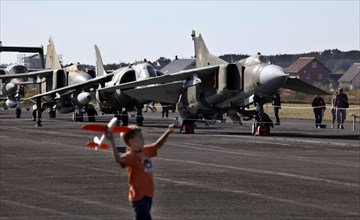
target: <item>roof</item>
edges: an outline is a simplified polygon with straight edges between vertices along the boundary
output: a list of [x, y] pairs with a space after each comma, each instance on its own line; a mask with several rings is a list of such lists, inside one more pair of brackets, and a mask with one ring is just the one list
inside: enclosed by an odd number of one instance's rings
[[360, 72], [360, 63], [354, 63], [343, 75], [338, 81], [341, 82], [351, 82]]
[[165, 74], [169, 74], [181, 71], [182, 70], [188, 69], [192, 68], [195, 64], [195, 59], [176, 59], [161, 69], [161, 73], [162, 72]]
[[315, 59], [317, 59], [314, 57], [301, 57], [299, 58], [287, 68], [287, 72], [293, 73], [297, 73], [298, 72], [310, 63]]

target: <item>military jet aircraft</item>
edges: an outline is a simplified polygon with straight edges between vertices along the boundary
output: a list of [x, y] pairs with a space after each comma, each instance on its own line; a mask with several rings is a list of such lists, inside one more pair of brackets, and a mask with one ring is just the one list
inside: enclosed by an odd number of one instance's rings
[[153, 100], [148, 100], [141, 97], [133, 98], [119, 90], [107, 91], [100, 91], [100, 89], [105, 88], [111, 87], [115, 85], [120, 85], [126, 83], [149, 79], [149, 78], [156, 77], [163, 75], [163, 73], [155, 68], [151, 63], [145, 61], [141, 62], [134, 63], [128, 66], [120, 68], [114, 71], [109, 74], [105, 71], [101, 55], [97, 45], [95, 45], [96, 59], [96, 71], [98, 75], [105, 76], [111, 76], [111, 80], [104, 82], [100, 83], [98, 88], [96, 92], [96, 99], [98, 103], [99, 107], [102, 112], [110, 114], [114, 114], [122, 117], [117, 117], [122, 120], [122, 125], [127, 125], [128, 121], [128, 111], [136, 109], [137, 113], [136, 118], [137, 125], [142, 126], [143, 119], [142, 112], [143, 105], [148, 103]]
[[[98, 89], [98, 92], [115, 92], [127, 95], [136, 99], [140, 98], [150, 100], [157, 100], [161, 102], [172, 103], [177, 103], [177, 107], [180, 115], [179, 119], [181, 130], [185, 130], [185, 133], [193, 133], [194, 129], [194, 123], [199, 120], [214, 121], [221, 119], [225, 113], [231, 118], [233, 122], [241, 124], [241, 116], [244, 120], [255, 119], [252, 130], [252, 134], [260, 123], [266, 124], [269, 131], [272, 124], [271, 119], [263, 112], [263, 104], [271, 100], [271, 96], [281, 88], [285, 88], [308, 93], [319, 94], [328, 94], [327, 92], [306, 83], [298, 79], [289, 77], [285, 70], [279, 66], [270, 63], [266, 57], [260, 54], [255, 55], [238, 61], [234, 63], [229, 63], [209, 53], [201, 35], [197, 36], [194, 30], [192, 36], [194, 42], [196, 62], [196, 68], [154, 78], [141, 80], [136, 82], [124, 83], [104, 88]], [[257, 106], [257, 110], [249, 110], [250, 106], [254, 102]]]
[[[53, 41], [50, 37], [47, 47], [46, 61], [45, 70], [39, 71], [29, 72], [21, 66], [13, 66], [18, 70], [22, 69], [20, 74], [19, 70], [16, 74], [10, 74], [1, 75], [0, 79], [8, 81], [5, 88], [9, 94], [13, 93], [17, 85], [25, 79], [33, 78], [33, 82], [26, 82], [29, 84], [37, 84], [39, 87], [39, 94], [29, 98], [30, 100], [35, 99], [37, 108], [37, 126], [41, 126], [41, 114], [45, 109], [49, 108], [49, 113], [50, 117], [56, 117], [56, 110], [61, 114], [74, 112], [74, 121], [82, 120], [82, 114], [80, 110], [84, 108], [92, 118], [94, 113], [92, 104], [89, 104], [91, 100], [90, 89], [98, 84], [90, 82], [95, 78], [95, 71], [87, 70], [81, 65], [79, 63], [70, 65], [64, 68], [61, 67]], [[15, 85], [11, 88], [10, 90], [10, 85]]]

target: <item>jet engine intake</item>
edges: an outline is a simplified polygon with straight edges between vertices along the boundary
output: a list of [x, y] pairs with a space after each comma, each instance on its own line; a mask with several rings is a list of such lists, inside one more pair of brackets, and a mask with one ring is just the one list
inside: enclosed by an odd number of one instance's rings
[[7, 107], [11, 108], [15, 108], [17, 105], [17, 101], [14, 99], [8, 99], [8, 101], [7, 99], [5, 103]]
[[87, 105], [92, 99], [91, 94], [88, 92], [81, 92], [81, 93], [77, 95], [77, 101], [81, 104], [83, 105]]

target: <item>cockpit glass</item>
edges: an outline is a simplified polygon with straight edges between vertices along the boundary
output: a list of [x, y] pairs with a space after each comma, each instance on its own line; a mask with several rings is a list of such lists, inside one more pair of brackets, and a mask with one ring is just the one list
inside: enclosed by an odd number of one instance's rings
[[76, 69], [80, 72], [81, 71], [85, 71], [85, 69], [82, 65], [78, 64], [77, 63]]
[[147, 68], [148, 74], [149, 72], [149, 77], [156, 77], [157, 76], [156, 73], [155, 69], [149, 66]]
[[271, 64], [270, 63], [270, 62], [268, 58], [264, 56], [260, 55], [262, 56], [259, 56], [259, 59], [261, 63]]
[[24, 66], [15, 66], [9, 71], [11, 75], [12, 74], [16, 74], [23, 73], [27, 73], [27, 68]]

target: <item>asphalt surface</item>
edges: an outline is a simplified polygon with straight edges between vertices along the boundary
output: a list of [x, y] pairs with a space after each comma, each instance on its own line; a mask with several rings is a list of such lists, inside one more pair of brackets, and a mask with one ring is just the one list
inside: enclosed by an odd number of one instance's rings
[[[282, 124], [273, 129], [271, 136], [254, 136], [250, 134], [250, 122], [241, 127], [231, 123], [221, 123], [208, 127], [200, 123], [195, 134], [190, 135], [180, 134], [178, 130], [173, 133], [153, 161], [155, 169], [155, 194], [152, 211], [153, 219], [215, 219], [360, 219], [360, 129], [354, 132], [350, 121], [345, 124], [345, 129], [316, 129], [312, 120], [282, 120]], [[132, 209], [128, 201], [127, 172], [114, 163], [110, 152], [103, 150], [96, 151], [84, 146], [96, 134], [79, 129], [81, 125], [88, 122], [72, 123], [70, 115], [51, 120], [44, 114], [43, 126], [38, 128], [30, 118], [30, 112], [23, 111], [22, 119], [16, 119], [14, 111], [0, 109], [0, 219], [28, 219], [32, 220], [65, 219], [132, 219]], [[145, 113], [143, 132], [147, 143], [155, 141], [173, 120], [160, 118], [160, 113]], [[111, 119], [111, 115], [96, 118], [99, 122], [104, 124]], [[130, 123], [134, 123], [134, 119], [130, 117]], [[116, 139], [121, 146], [120, 139]], [[172, 113], [171, 118], [177, 115]]]

